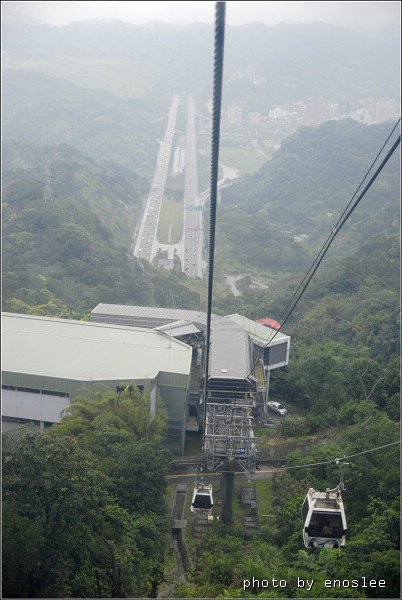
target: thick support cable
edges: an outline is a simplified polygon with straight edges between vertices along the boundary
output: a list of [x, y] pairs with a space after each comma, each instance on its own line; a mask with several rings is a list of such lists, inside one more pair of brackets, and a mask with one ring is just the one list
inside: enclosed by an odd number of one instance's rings
[[214, 74], [213, 95], [211, 162], [210, 201], [209, 236], [208, 279], [207, 306], [207, 318], [204, 383], [204, 422], [203, 445], [203, 467], [206, 468], [206, 461], [205, 438], [207, 413], [208, 386], [211, 328], [212, 300], [214, 258], [216, 213], [218, 172], [221, 111], [223, 67], [225, 23], [225, 14], [226, 2], [217, 2], [215, 16]]

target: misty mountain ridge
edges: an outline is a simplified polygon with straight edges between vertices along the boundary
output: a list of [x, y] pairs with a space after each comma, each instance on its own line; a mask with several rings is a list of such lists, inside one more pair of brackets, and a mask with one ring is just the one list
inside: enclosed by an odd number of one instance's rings
[[[356, 32], [318, 22], [305, 24], [282, 23], [271, 27], [258, 22], [239, 26], [226, 26], [225, 79], [229, 78], [232, 73], [254, 68], [259, 76], [267, 81], [253, 88], [254, 108], [278, 102], [290, 102], [312, 95], [322, 95], [333, 101], [340, 99], [384, 96], [399, 97], [399, 46], [390, 39], [362, 32]], [[193, 89], [205, 101], [212, 96], [211, 86], [213, 62], [213, 24], [197, 23], [189, 25], [172, 25], [157, 21], [143, 25], [135, 25], [118, 20], [75, 22], [68, 26], [54, 27], [43, 25], [3, 24], [3, 50], [11, 60], [48, 60], [53, 56], [105, 58], [144, 61], [164, 71], [166, 93], [172, 94], [178, 90]], [[240, 89], [234, 85], [234, 91], [241, 94], [238, 100], [247, 102], [250, 92], [246, 86]], [[223, 91], [229, 99], [232, 94], [230, 82]], [[150, 95], [158, 92], [154, 87]]]
[[98, 91], [84, 88], [64, 79], [59, 79], [40, 72], [12, 69], [6, 69], [3, 73], [3, 140], [37, 144], [53, 144], [68, 143], [99, 160], [112, 160], [132, 168], [135, 163], [135, 172], [150, 178], [157, 151], [156, 137], [162, 134], [161, 124], [154, 124], [155, 108], [151, 102], [144, 103], [141, 99], [129, 102], [121, 99], [106, 90]]

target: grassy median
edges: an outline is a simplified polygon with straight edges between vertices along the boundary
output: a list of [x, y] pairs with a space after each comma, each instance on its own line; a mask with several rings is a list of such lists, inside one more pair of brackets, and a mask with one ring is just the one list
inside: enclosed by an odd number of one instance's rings
[[164, 197], [162, 203], [158, 225], [157, 238], [160, 243], [167, 244], [169, 243], [174, 244], [179, 242], [183, 233], [183, 201], [168, 197]]

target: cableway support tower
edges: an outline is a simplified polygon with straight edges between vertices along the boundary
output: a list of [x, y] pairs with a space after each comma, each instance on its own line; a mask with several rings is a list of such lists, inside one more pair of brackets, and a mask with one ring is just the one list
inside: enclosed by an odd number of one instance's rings
[[253, 432], [252, 415], [253, 402], [245, 403], [238, 400], [229, 399], [224, 403], [208, 402], [207, 407], [204, 441], [204, 454], [206, 470], [211, 472], [220, 470], [225, 462], [236, 463], [246, 471], [251, 473], [255, 472], [256, 460], [256, 439]]

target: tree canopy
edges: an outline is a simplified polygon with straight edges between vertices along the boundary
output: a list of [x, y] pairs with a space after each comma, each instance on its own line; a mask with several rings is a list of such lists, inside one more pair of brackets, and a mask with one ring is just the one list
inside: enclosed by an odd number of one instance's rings
[[169, 522], [165, 497], [165, 477], [171, 461], [170, 455], [161, 445], [165, 421], [162, 413], [150, 421], [149, 400], [145, 393], [135, 392], [130, 397], [129, 393], [81, 396], [72, 405], [71, 415], [64, 418], [60, 424], [42, 433], [25, 429], [4, 433], [3, 471], [3, 595], [7, 597], [139, 597], [150, 593], [163, 560]]

